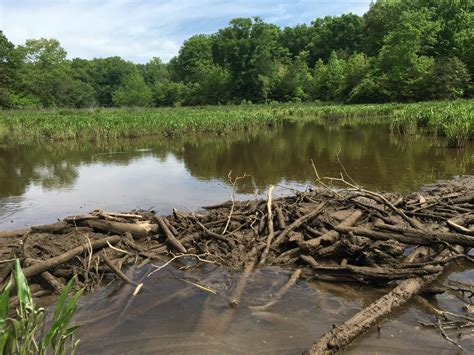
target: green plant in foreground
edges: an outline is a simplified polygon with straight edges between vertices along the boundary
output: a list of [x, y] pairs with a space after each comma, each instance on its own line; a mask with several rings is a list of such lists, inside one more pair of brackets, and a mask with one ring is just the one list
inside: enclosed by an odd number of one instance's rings
[[[79, 326], [69, 326], [76, 309], [78, 300], [84, 290], [81, 290], [68, 299], [68, 294], [75, 279], [70, 280], [58, 298], [52, 317], [50, 328], [45, 330], [45, 313], [43, 308], [37, 308], [33, 301], [27, 281], [22, 271], [18, 258], [15, 263], [15, 269], [8, 283], [0, 295], [0, 354], [67, 354], [74, 354], [79, 341], [75, 339], [75, 333]], [[10, 293], [14, 285], [17, 293], [18, 303], [16, 307], [16, 314], [9, 319], [9, 309]]]

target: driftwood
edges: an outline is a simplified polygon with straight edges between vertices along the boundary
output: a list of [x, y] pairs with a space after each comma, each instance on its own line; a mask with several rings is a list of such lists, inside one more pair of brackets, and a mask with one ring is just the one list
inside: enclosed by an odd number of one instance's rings
[[150, 223], [138, 224], [125, 223], [112, 221], [102, 220], [83, 220], [80, 224], [91, 228], [98, 231], [111, 233], [118, 234], [122, 234], [127, 232], [131, 233], [135, 237], [145, 237], [154, 234], [158, 233], [158, 225]]
[[132, 281], [115, 265], [113, 263], [105, 254], [101, 256], [102, 257], [104, 261], [113, 272], [121, 279], [125, 282], [130, 284]]
[[91, 248], [93, 250], [106, 246], [115, 244], [119, 242], [121, 238], [120, 236], [112, 236], [97, 240], [90, 243], [85, 243], [63, 254], [42, 262], [37, 263], [22, 270], [26, 278], [31, 277], [49, 270], [54, 267], [62, 264], [68, 261], [78, 255], [82, 254], [86, 252]]

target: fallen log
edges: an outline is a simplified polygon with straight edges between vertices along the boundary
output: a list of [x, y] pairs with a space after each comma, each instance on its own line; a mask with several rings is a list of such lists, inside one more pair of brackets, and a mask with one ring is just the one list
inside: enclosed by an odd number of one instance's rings
[[63, 254], [35, 264], [25, 268], [23, 271], [25, 277], [31, 277], [49, 270], [49, 269], [67, 262], [76, 256], [89, 251], [90, 247], [93, 250], [118, 243], [122, 238], [119, 236], [112, 236], [85, 243], [75, 248], [74, 248]]
[[335, 226], [334, 229], [339, 232], [348, 234], [347, 233], [351, 232], [355, 235], [367, 237], [376, 240], [395, 240], [401, 243], [412, 245], [427, 245], [447, 243], [461, 245], [465, 247], [474, 247], [474, 238], [460, 234], [450, 233], [430, 232], [426, 232], [415, 230], [406, 229], [403, 234], [388, 233], [384, 232], [373, 231], [366, 228], [358, 227], [343, 227]]
[[[405, 304], [414, 296], [421, 292], [423, 288], [428, 286], [441, 275], [441, 272], [436, 274], [423, 277], [417, 277], [408, 279], [403, 281], [391, 291], [363, 309], [341, 325], [335, 327], [330, 331], [321, 337], [309, 347], [305, 350], [304, 354], [334, 354], [345, 348], [356, 338], [361, 335], [391, 313]], [[452, 252], [445, 249], [437, 258], [442, 259], [445, 257], [450, 256]], [[462, 252], [462, 248], [456, 247], [457, 251]]]
[[131, 223], [125, 223], [112, 221], [100, 220], [84, 220], [78, 223], [86, 226], [98, 231], [117, 234], [123, 234], [127, 232], [131, 233], [135, 237], [141, 238], [158, 233], [158, 225], [151, 223], [143, 223], [139, 224]]
[[164, 233], [169, 243], [178, 251], [182, 253], [187, 253], [187, 249], [185, 248], [179, 240], [177, 240], [161, 217], [155, 215], [153, 218], [158, 224]]
[[300, 258], [308, 263], [316, 273], [314, 276], [317, 280], [319, 274], [329, 275], [336, 278], [341, 276], [344, 280], [351, 279], [355, 281], [361, 281], [380, 282], [384, 283], [395, 280], [406, 279], [418, 276], [424, 276], [439, 273], [444, 269], [440, 266], [427, 265], [421, 268], [409, 267], [401, 268], [379, 267], [373, 267], [350, 265], [347, 264], [343, 266], [327, 266], [318, 264], [313, 262], [314, 259], [302, 254]]

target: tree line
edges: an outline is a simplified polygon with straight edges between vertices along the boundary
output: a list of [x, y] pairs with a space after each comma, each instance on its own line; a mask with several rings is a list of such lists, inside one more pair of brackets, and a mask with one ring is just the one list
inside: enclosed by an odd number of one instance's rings
[[77, 107], [168, 106], [246, 103], [319, 101], [335, 101], [352, 103], [448, 99], [474, 96], [474, 2], [470, 0], [379, 0], [371, 4], [370, 8], [362, 17], [351, 13], [330, 17], [318, 18], [311, 23], [282, 28], [256, 18], [238, 18], [231, 20], [228, 26], [212, 34], [198, 34], [185, 41], [176, 57], [164, 64], [159, 58], [152, 58], [147, 64], [136, 64], [118, 57], [67, 60], [66, 52], [56, 39], [29, 39], [22, 45], [14, 46], [0, 30], [0, 107], [8, 108], [25, 107]]

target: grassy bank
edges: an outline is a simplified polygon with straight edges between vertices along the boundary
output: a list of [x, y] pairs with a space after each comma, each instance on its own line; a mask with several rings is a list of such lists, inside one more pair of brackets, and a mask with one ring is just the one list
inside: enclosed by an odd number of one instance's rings
[[465, 100], [461, 101], [428, 102], [405, 105], [400, 111], [396, 112], [391, 121], [392, 127], [401, 134], [410, 134], [421, 131], [440, 136], [445, 137], [450, 147], [461, 147], [469, 140], [474, 140], [474, 100]]
[[34, 143], [47, 141], [120, 139], [125, 137], [156, 136], [175, 137], [184, 134], [228, 134], [232, 132], [250, 130], [261, 127], [278, 125], [284, 119], [324, 119], [381, 118], [391, 124], [394, 129], [403, 134], [408, 134], [422, 130], [447, 137], [450, 146], [461, 146], [468, 140], [474, 138], [474, 99], [445, 102], [432, 102], [408, 104], [334, 105], [296, 104], [220, 106], [193, 108], [129, 109], [101, 109], [79, 110], [60, 109], [56, 110], [30, 110], [0, 111], [0, 136], [9, 141], [27, 143]]

